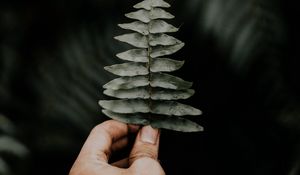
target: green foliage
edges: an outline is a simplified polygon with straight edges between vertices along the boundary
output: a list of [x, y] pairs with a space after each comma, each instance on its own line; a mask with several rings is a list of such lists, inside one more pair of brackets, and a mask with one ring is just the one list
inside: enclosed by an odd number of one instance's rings
[[103, 86], [105, 89], [104, 94], [113, 97], [122, 99], [120, 100], [100, 100], [99, 105], [104, 108], [103, 113], [113, 119], [132, 124], [150, 125], [157, 128], [161, 128], [185, 132], [194, 132], [204, 130], [200, 125], [179, 116], [192, 115], [200, 115], [202, 111], [190, 106], [173, 101], [175, 100], [186, 99], [194, 94], [194, 90], [190, 89], [193, 84], [180, 78], [162, 72], [173, 72], [183, 67], [184, 61], [178, 61], [168, 58], [162, 57], [173, 54], [183, 47], [184, 43], [176, 38], [165, 33], [177, 32], [179, 29], [161, 19], [171, 19], [175, 17], [163, 9], [171, 6], [162, 0], [145, 0], [133, 6], [139, 11], [126, 14], [125, 16], [131, 19], [138, 20], [131, 23], [119, 24], [120, 28], [133, 31], [132, 33], [116, 36], [115, 39], [128, 44], [137, 48], [123, 52], [117, 55], [120, 59], [129, 61], [128, 63], [118, 64], [105, 67], [105, 69], [111, 73], [122, 77], [112, 80]]
[[12, 168], [10, 167], [10, 163], [5, 160], [8, 159], [12, 159], [10, 158], [17, 159], [21, 159], [25, 158], [28, 154], [29, 152], [27, 148], [20, 142], [12, 136], [15, 132], [16, 128], [15, 127], [9, 119], [5, 117], [0, 114], [0, 174], [3, 175], [9, 175], [13, 174]]

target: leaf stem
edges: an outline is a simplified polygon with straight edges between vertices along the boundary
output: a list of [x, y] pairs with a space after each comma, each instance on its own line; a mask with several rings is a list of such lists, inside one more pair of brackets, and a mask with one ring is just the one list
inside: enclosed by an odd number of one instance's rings
[[147, 55], [148, 59], [147, 68], [149, 73], [148, 76], [149, 85], [148, 86], [149, 97], [148, 102], [149, 108], [152, 109], [152, 102], [151, 98], [152, 94], [152, 88], [150, 83], [152, 78], [151, 70], [151, 66], [152, 60], [151, 55], [152, 49], [150, 45], [150, 33], [149, 22], [148, 24], [148, 28], [147, 43], [148, 48], [147, 49]]

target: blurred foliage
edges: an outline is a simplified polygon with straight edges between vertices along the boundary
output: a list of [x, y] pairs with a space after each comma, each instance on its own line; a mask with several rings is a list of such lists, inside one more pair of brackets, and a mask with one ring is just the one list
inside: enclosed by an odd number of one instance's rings
[[[293, 0], [190, 0], [180, 1], [170, 0], [172, 7], [171, 12], [177, 17], [173, 22], [180, 27], [179, 37], [188, 44], [176, 57], [186, 59], [186, 65], [178, 73], [182, 78], [195, 81], [196, 96], [189, 102], [194, 106], [201, 106], [204, 112], [203, 116], [197, 120], [204, 124], [206, 132], [199, 134], [185, 134], [166, 131], [162, 132], [161, 151], [161, 161], [168, 174], [208, 174], [279, 175], [297, 175], [300, 170], [300, 94], [299, 77], [300, 73], [299, 22], [297, 18], [299, 11]], [[103, 70], [103, 66], [119, 63], [114, 54], [129, 48], [111, 39], [116, 35], [124, 32], [115, 25], [123, 21], [123, 14], [130, 11], [132, 5], [140, 0], [78, 0], [74, 1], [62, 0], [28, 1], [2, 0], [0, 4], [0, 112], [8, 117], [0, 117], [0, 168], [1, 174], [7, 175], [3, 170], [8, 170], [15, 174], [67, 174], [81, 147], [90, 129], [105, 119], [100, 112], [97, 101], [102, 98], [102, 85], [113, 77]]]
[[25, 173], [26, 169], [25, 164], [26, 166], [25, 161], [28, 156], [29, 150], [13, 136], [16, 134], [17, 130], [13, 123], [6, 117], [0, 114], [0, 174], [6, 175], [21, 174]]

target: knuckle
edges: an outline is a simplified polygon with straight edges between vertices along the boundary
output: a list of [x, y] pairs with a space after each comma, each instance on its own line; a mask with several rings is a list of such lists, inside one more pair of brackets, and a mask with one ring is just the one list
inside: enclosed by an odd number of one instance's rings
[[143, 147], [142, 149], [133, 149], [131, 154], [130, 158], [129, 158], [131, 162], [132, 162], [138, 159], [146, 157], [156, 160], [157, 158], [157, 156], [156, 151], [151, 148], [147, 147]]
[[96, 125], [91, 131], [91, 134], [98, 134], [100, 133], [104, 136], [108, 138], [110, 138], [110, 134], [111, 135], [108, 129], [107, 124], [109, 127], [109, 123], [108, 122], [110, 121], [106, 121], [106, 122]]

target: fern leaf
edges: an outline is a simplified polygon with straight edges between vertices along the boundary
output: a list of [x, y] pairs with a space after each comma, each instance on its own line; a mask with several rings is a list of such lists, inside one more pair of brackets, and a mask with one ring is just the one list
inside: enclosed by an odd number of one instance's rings
[[139, 21], [134, 21], [136, 22], [122, 24], [118, 24], [119, 27], [123, 29], [131, 30], [139, 33], [143, 35], [148, 35], [149, 33], [148, 29], [148, 25], [144, 23]]
[[186, 99], [192, 96], [195, 92], [195, 91], [191, 89], [183, 90], [174, 90], [158, 88], [152, 88], [151, 96], [150, 94], [147, 87], [140, 87], [141, 88], [115, 90], [109, 89], [108, 89], [104, 91], [104, 94], [109, 96], [118, 98], [123, 99], [147, 99], [151, 98], [153, 100], [173, 100]]
[[151, 125], [154, 127], [168, 129], [185, 132], [192, 132], [201, 131], [204, 129], [197, 124], [181, 117], [187, 115], [196, 116], [202, 113], [200, 110], [188, 105], [177, 102], [175, 100], [187, 99], [192, 96], [195, 92], [192, 88], [193, 83], [166, 73], [175, 71], [183, 67], [184, 61], [179, 61], [163, 57], [174, 53], [180, 50], [185, 44], [176, 38], [165, 33], [170, 33], [177, 32], [179, 29], [164, 21], [166, 19], [171, 19], [175, 17], [171, 14], [163, 9], [171, 6], [163, 0], [144, 0], [133, 7], [139, 10], [129, 13], [124, 16], [137, 21], [129, 23], [119, 24], [119, 27], [134, 32], [114, 37], [117, 40], [123, 42], [135, 47], [135, 49], [128, 50], [116, 55], [120, 59], [130, 62], [108, 66], [107, 65], [104, 69], [120, 77], [113, 80], [104, 85], [104, 94], [117, 99], [115, 100], [100, 100], [99, 105], [103, 108], [102, 112], [107, 116], [113, 119], [126, 123], [144, 125]]
[[155, 119], [151, 120], [147, 114], [140, 114], [142, 113], [134, 114], [121, 114], [112, 112], [107, 110], [103, 110], [102, 112], [106, 115], [113, 119], [126, 123], [128, 123], [140, 125], [148, 125], [151, 123], [152, 126], [156, 128], [160, 128], [184, 132], [192, 132], [203, 131], [204, 129], [196, 123], [186, 119], [180, 117], [174, 116], [169, 116], [155, 115]]
[[116, 75], [123, 76], [130, 76], [145, 75], [149, 74], [149, 72], [147, 68], [142, 64], [138, 63], [123, 63], [125, 64], [120, 64], [109, 66], [104, 67], [104, 69]]
[[151, 61], [150, 70], [152, 72], [171, 72], [175, 71], [179, 69], [184, 65], [184, 61], [177, 61], [172, 59], [164, 58], [155, 58], [157, 59], [153, 59], [152, 63]]
[[191, 87], [193, 83], [191, 82], [186, 81], [178, 77], [167, 74], [161, 73], [156, 73], [152, 75], [152, 80], [151, 78], [150, 85], [153, 87], [158, 87], [167, 89], [182, 90], [191, 88]]
[[151, 95], [151, 99], [156, 100], [172, 100], [187, 99], [194, 95], [195, 91], [191, 89], [183, 90], [174, 90], [166, 89], [163, 89], [159, 90], [153, 90], [152, 94]]
[[161, 46], [153, 49], [152, 53], [149, 55], [153, 58], [155, 58], [163, 56], [170, 55], [178, 51], [182, 48], [183, 48], [185, 44], [183, 43], [179, 43], [181, 44], [177, 44], [172, 46]]
[[115, 113], [108, 110], [102, 110], [102, 112], [106, 115], [111, 118], [125, 123], [129, 123], [139, 125], [149, 125], [150, 123], [147, 117], [144, 116], [139, 114], [129, 114], [131, 115], [125, 114]]
[[129, 50], [118, 54], [116, 56], [121, 59], [127, 61], [138, 62], [147, 63], [148, 61], [147, 50], [145, 49], [131, 49], [133, 50]]
[[104, 94], [109, 96], [118, 98], [123, 99], [139, 99], [137, 98], [143, 99], [147, 99], [151, 97], [149, 93], [147, 88], [145, 87], [140, 87], [142, 88], [126, 89], [116, 90], [108, 89], [104, 91]]
[[147, 41], [147, 37], [138, 33], [129, 33], [131, 34], [126, 34], [119, 36], [115, 37], [115, 39], [120, 41], [123, 42], [127, 43], [133, 46], [140, 48], [148, 48]]
[[151, 34], [164, 33], [170, 33], [177, 32], [179, 29], [170, 24], [169, 24], [166, 22], [162, 20], [154, 20], [149, 23], [149, 31]]
[[150, 35], [149, 38], [149, 45], [152, 46], [169, 46], [178, 44], [182, 43], [181, 41], [171, 36], [164, 34], [158, 34], [156, 35]]
[[113, 80], [104, 85], [103, 88], [108, 89], [118, 90], [121, 89], [130, 89], [138, 87], [146, 86], [149, 85], [148, 77], [146, 76], [137, 76], [133, 77], [121, 77]]
[[203, 127], [194, 122], [191, 121], [180, 117], [170, 116], [160, 116], [156, 118], [158, 119], [152, 121], [151, 124], [153, 127], [158, 128], [162, 128], [176, 131], [187, 132], [196, 132], [205, 130], [203, 128]]
[[173, 116], [178, 116], [191, 115], [198, 116], [196, 115], [201, 115], [202, 113], [201, 111], [188, 105], [183, 104], [173, 101], [153, 101], [152, 104], [150, 112], [154, 114], [159, 114]]

